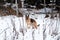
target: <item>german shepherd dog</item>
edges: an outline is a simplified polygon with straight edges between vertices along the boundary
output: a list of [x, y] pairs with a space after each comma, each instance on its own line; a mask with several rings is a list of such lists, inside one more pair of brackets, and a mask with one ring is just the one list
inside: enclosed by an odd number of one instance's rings
[[36, 30], [39, 25], [37, 25], [37, 23], [34, 19], [30, 18], [29, 19], [29, 15], [26, 15], [26, 19], [27, 27], [30, 28], [32, 24], [32, 28], [35, 29], [36, 27]]

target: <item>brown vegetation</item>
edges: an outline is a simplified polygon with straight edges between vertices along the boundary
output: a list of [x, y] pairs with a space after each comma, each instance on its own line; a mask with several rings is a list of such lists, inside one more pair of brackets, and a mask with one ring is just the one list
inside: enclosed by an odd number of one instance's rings
[[[16, 15], [17, 17], [16, 13], [17, 12], [10, 7], [2, 7], [4, 6], [0, 7], [0, 16], [5, 16], [12, 15]], [[19, 12], [18, 15], [18, 17], [22, 17], [23, 16], [22, 13]]]

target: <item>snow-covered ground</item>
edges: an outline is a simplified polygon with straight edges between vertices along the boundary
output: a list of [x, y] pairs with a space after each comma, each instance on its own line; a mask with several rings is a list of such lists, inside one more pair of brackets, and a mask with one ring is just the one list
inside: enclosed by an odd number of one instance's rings
[[[36, 20], [38, 22], [36, 23], [41, 25], [37, 28], [39, 29], [31, 29], [33, 28], [27, 29], [27, 28], [25, 20], [22, 19], [26, 19], [24, 17], [20, 17], [12, 16], [12, 15], [10, 16], [6, 16], [0, 17], [0, 40], [60, 40], [60, 21], [58, 17], [53, 19], [51, 19], [48, 17], [49, 18], [44, 18], [45, 16], [45, 14], [42, 14], [38, 15], [40, 14], [36, 14], [34, 15], [30, 15], [30, 18], [32, 18]], [[36, 18], [37, 18], [38, 19], [36, 19]]]
[[30, 14], [37, 13], [46, 13], [50, 12], [51, 14], [52, 10], [51, 8], [45, 8], [37, 10], [35, 9], [25, 8], [21, 8], [18, 10], [24, 14], [28, 14], [29, 12]]
[[[40, 27], [39, 25], [37, 29], [31, 29], [33, 28], [28, 29], [25, 21], [25, 15], [24, 17], [20, 17], [14, 16], [13, 15], [0, 17], [0, 40], [60, 40], [60, 19], [58, 17], [54, 17], [54, 19], [50, 19], [50, 17], [46, 18], [44, 17], [47, 15], [43, 14], [33, 14], [36, 12], [40, 12], [38, 13], [42, 12], [45, 13], [45, 9], [43, 8], [44, 9], [37, 10], [33, 10], [28, 12], [27, 9], [22, 10], [24, 9], [19, 9], [21, 13], [22, 11], [23, 14], [28, 13], [26, 14], [30, 13], [35, 15], [30, 15], [30, 18], [35, 19], [37, 23], [37, 25], [40, 24]], [[51, 12], [51, 9], [47, 8], [46, 9], [47, 12]], [[13, 5], [12, 7], [14, 7]], [[7, 4], [6, 3], [6, 5], [7, 5]], [[9, 3], [9, 5], [10, 5], [10, 4]], [[4, 4], [4, 6], [5, 6], [5, 5]], [[58, 15], [58, 14], [57, 13], [57, 15]]]

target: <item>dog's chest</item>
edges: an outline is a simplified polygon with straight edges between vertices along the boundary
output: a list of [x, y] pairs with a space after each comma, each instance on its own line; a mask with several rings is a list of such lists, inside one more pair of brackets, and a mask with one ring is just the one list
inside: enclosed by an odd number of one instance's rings
[[26, 19], [27, 24], [30, 24], [31, 23], [29, 18], [27, 21]]

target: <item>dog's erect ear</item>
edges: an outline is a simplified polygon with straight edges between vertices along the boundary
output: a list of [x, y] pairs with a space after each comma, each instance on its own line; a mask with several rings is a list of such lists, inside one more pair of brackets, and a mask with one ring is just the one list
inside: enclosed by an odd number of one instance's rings
[[28, 17], [30, 16], [28, 15], [27, 15]]
[[26, 17], [29, 17], [29, 15], [26, 15]]
[[29, 19], [29, 15], [26, 15], [26, 19]]

